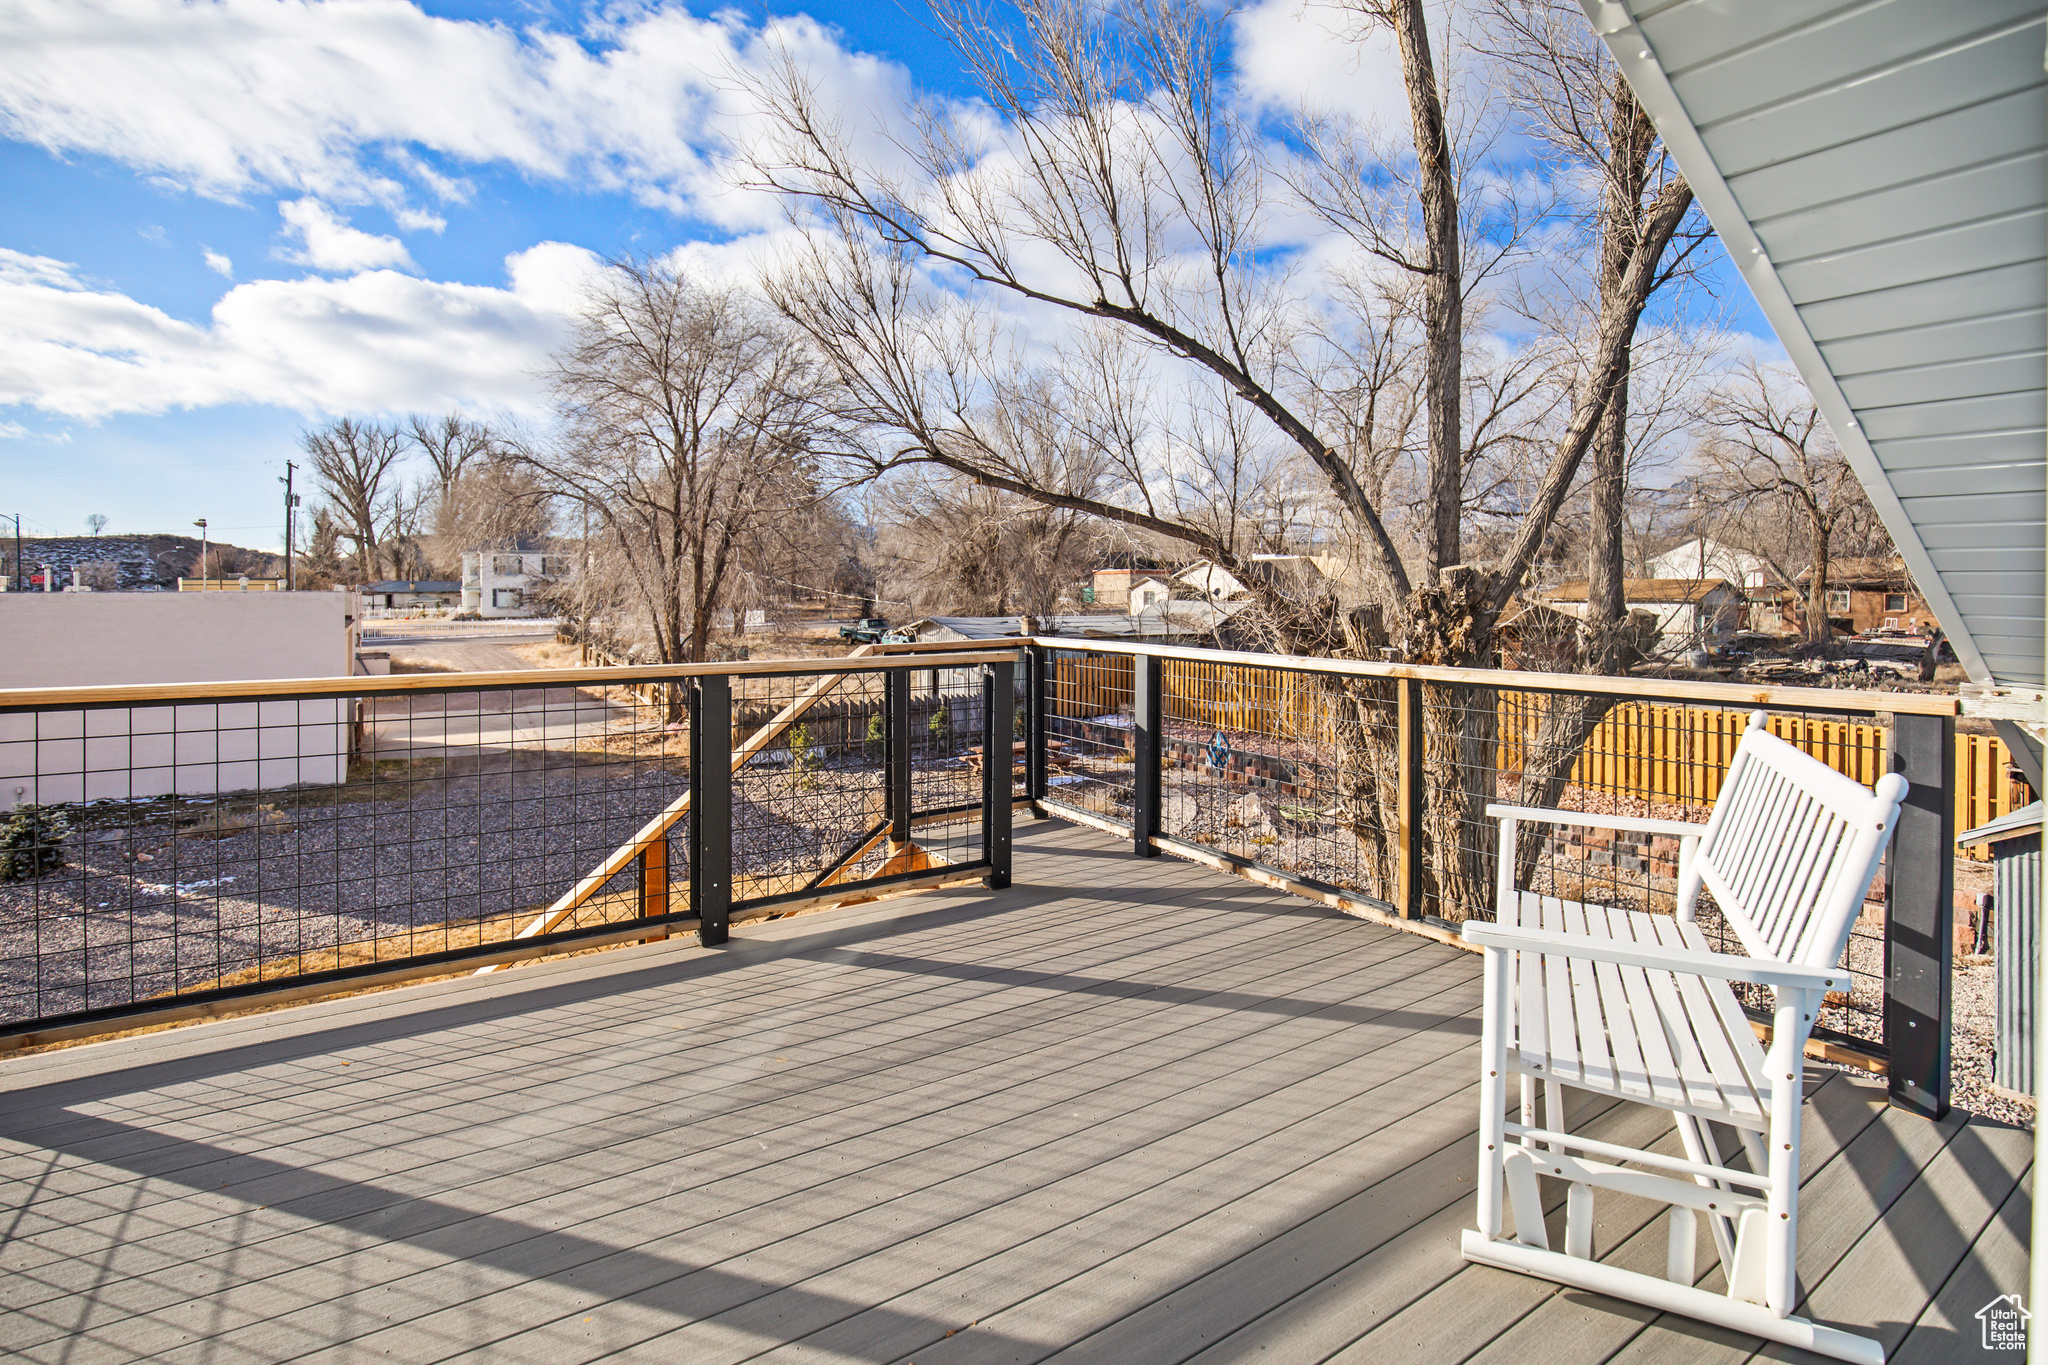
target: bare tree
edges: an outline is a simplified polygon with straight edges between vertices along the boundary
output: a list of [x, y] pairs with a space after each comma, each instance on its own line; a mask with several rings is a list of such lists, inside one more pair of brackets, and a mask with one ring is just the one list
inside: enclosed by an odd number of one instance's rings
[[659, 260], [615, 260], [593, 285], [569, 344], [556, 355], [552, 379], [563, 421], [560, 441], [545, 451], [528, 450], [516, 457], [550, 495], [588, 509], [601, 527], [662, 662], [701, 660], [748, 535], [769, 517], [796, 515], [814, 495], [810, 471], [824, 424], [819, 398], [820, 373], [809, 349], [741, 293], [698, 285]]
[[457, 412], [431, 419], [415, 414], [408, 419], [408, 436], [426, 457], [433, 471], [438, 494], [445, 497], [470, 463], [485, 458], [493, 448], [494, 436], [487, 426], [464, 418]]
[[[1717, 492], [1763, 512], [1779, 511], [1802, 529], [1808, 581], [1804, 628], [1809, 642], [1827, 641], [1831, 634], [1825, 600], [1829, 566], [1840, 533], [1871, 521], [1868, 499], [1811, 396], [1794, 370], [1750, 361], [1719, 386], [1706, 407], [1702, 421], [1709, 436], [1700, 449], [1700, 460]], [[1797, 571], [1789, 561], [1775, 566], [1788, 585], [1796, 581]]]
[[103, 529], [109, 522], [109, 518], [103, 514], [94, 513], [89, 515], [85, 519], [85, 523], [93, 536], [98, 537]]
[[1095, 519], [937, 471], [912, 471], [880, 488], [873, 502], [887, 524], [877, 547], [879, 593], [920, 613], [1047, 615], [1057, 610], [1070, 584], [1091, 565], [1100, 542]]
[[[1568, 436], [1591, 429], [1586, 555], [1588, 595], [1574, 662], [1578, 672], [1623, 673], [1640, 658], [1647, 634], [1625, 609], [1625, 524], [1631, 460], [1631, 391], [1638, 325], [1653, 293], [1686, 272], [1709, 231], [1693, 208], [1692, 190], [1671, 162], [1649, 117], [1576, 6], [1561, 0], [1492, 0], [1492, 53], [1506, 79], [1498, 82], [1521, 113], [1521, 122], [1553, 159], [1558, 183], [1586, 185], [1584, 193], [1568, 197], [1561, 225], [1576, 228], [1575, 252], [1589, 252], [1594, 265], [1585, 289], [1573, 289], [1577, 277], [1560, 282], [1568, 311], [1547, 318], [1560, 339], [1586, 338], [1573, 367], [1604, 371], [1605, 384], [1576, 385], [1564, 427]], [[1527, 746], [1519, 800], [1553, 806], [1585, 743], [1612, 705], [1594, 696], [1552, 696]], [[1534, 846], [1524, 853], [1521, 875], [1533, 867]]]
[[[1359, 1], [1350, 8], [1396, 35], [1411, 115], [1412, 160], [1371, 154], [1334, 123], [1307, 129], [1313, 160], [1296, 189], [1323, 221], [1418, 282], [1404, 304], [1422, 337], [1420, 366], [1403, 380], [1419, 397], [1423, 429], [1422, 547], [1412, 576], [1383, 501], [1387, 481], [1330, 419], [1341, 384], [1306, 391], [1293, 377], [1318, 370], [1285, 268], [1263, 253], [1275, 181], [1267, 144], [1233, 112], [1222, 13], [1190, 0], [1018, 0], [1013, 13], [983, 0], [940, 0], [933, 13], [997, 120], [959, 120], [939, 104], [918, 110], [916, 139], [896, 144], [905, 168], [871, 163], [790, 61], [759, 90], [779, 134], [756, 153], [754, 179], [815, 210], [826, 229], [771, 286], [771, 297], [831, 357], [862, 421], [892, 437], [875, 465], [935, 464], [988, 486], [1184, 543], [1250, 583], [1275, 622], [1274, 643], [1297, 652], [1375, 656], [1392, 636], [1416, 662], [1485, 666], [1494, 661], [1493, 629], [1542, 548], [1629, 363], [1629, 342], [1689, 200], [1681, 187], [1633, 205], [1631, 246], [1587, 329], [1565, 415], [1485, 563], [1465, 563], [1466, 473], [1472, 450], [1464, 425], [1468, 291], [1516, 249], [1535, 217], [1461, 190], [1467, 172], [1446, 111], [1447, 92], [1420, 0]], [[1302, 600], [1245, 569], [1252, 544], [1214, 510], [1232, 470], [1287, 468], [1314, 481], [1353, 543], [1377, 604]], [[1431, 693], [1432, 824], [1445, 851], [1473, 842], [1458, 832], [1493, 799], [1491, 697], [1448, 687]], [[1344, 802], [1363, 841], [1384, 846], [1387, 755], [1370, 751], [1384, 698], [1363, 685], [1348, 692], [1357, 744]], [[997, 323], [996, 301], [1073, 318], [1074, 337], [1037, 371], [981, 340]], [[1460, 918], [1491, 894], [1484, 854], [1452, 853], [1431, 891], [1445, 914]], [[1041, 388], [1058, 389], [1070, 440], [1053, 460], [1010, 434]], [[1141, 430], [1163, 376], [1213, 396], [1231, 419], [1202, 428], [1194, 402]], [[965, 301], [924, 291], [920, 270], [969, 286]], [[1509, 372], [1499, 394], [1511, 408], [1532, 379]]]
[[358, 573], [367, 581], [377, 570], [378, 550], [400, 490], [392, 473], [405, 448], [399, 432], [393, 427], [344, 417], [321, 429], [306, 433], [302, 440], [316, 480], [340, 524], [340, 535], [351, 542]]

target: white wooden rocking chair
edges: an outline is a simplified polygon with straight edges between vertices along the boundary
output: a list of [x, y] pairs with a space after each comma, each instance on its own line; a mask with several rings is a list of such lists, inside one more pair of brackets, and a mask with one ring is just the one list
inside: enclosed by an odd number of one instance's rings
[[[1802, 1053], [1826, 992], [1850, 985], [1839, 962], [1907, 790], [1903, 777], [1886, 775], [1874, 793], [1767, 733], [1762, 712], [1753, 714], [1707, 825], [1500, 806], [1497, 923], [1467, 922], [1462, 935], [1485, 948], [1478, 1228], [1463, 1235], [1464, 1257], [1692, 1317], [1849, 1361], [1882, 1365], [1882, 1346], [1865, 1337], [1795, 1317]], [[1533, 822], [1603, 826], [1679, 840], [1677, 915], [1650, 914], [1541, 896], [1514, 887], [1518, 826]], [[1604, 1264], [1591, 1256], [1595, 1188], [1642, 1195], [1671, 1205], [1665, 1278]], [[1562, 1090], [1579, 1089], [1670, 1110], [1683, 1141], [1686, 1159], [1589, 1140], [1565, 1131]], [[1761, 1047], [1729, 983], [1769, 986], [1776, 996], [1770, 1047]], [[1703, 884], [1748, 955], [1714, 953], [1693, 920]], [[1696, 1218], [1708, 1218], [1728, 1286], [1725, 1295], [1695, 1286]], [[1551, 1249], [1542, 1214], [1539, 1174], [1569, 1181], [1563, 1251]], [[1728, 1168], [1707, 1121], [1735, 1128], [1752, 1169]], [[1508, 1121], [1507, 1076], [1521, 1077], [1521, 1122]], [[1502, 1234], [1502, 1186], [1514, 1215], [1514, 1237]], [[1535, 1082], [1544, 1083], [1545, 1126], [1535, 1126]]]

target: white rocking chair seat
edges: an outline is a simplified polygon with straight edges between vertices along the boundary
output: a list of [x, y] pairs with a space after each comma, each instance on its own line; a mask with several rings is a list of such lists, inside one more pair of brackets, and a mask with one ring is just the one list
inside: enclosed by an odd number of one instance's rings
[[1762, 1047], [1727, 979], [1761, 979], [1767, 984], [1805, 984], [1832, 989], [1842, 976], [1770, 961], [1715, 954], [1696, 924], [1678, 918], [1521, 892], [1500, 907], [1500, 923], [1468, 927], [1469, 940], [1517, 951], [1515, 1033], [1508, 1041], [1508, 1065], [1520, 1074], [1760, 1132], [1767, 1129], [1772, 1085]]

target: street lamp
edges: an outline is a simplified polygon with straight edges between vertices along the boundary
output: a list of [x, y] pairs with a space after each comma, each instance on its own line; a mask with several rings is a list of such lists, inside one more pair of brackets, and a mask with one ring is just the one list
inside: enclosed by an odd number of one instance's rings
[[193, 525], [202, 531], [202, 551], [199, 562], [199, 570], [200, 590], [204, 591], [206, 586], [207, 534], [208, 521], [204, 517], [194, 520]]

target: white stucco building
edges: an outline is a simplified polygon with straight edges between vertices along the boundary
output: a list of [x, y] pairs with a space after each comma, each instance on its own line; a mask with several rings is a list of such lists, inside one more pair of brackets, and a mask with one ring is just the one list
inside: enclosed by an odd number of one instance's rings
[[543, 586], [569, 578], [572, 572], [571, 556], [531, 551], [475, 551], [462, 554], [461, 610], [487, 618], [530, 617], [543, 614], [534, 597]]

